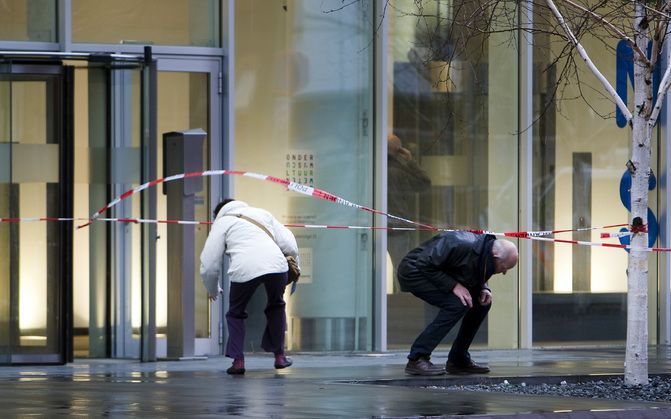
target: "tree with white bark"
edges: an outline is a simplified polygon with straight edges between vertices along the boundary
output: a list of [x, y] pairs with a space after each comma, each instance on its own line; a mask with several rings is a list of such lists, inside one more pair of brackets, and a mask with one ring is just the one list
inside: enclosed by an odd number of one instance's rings
[[[425, 47], [431, 51], [425, 56], [435, 58], [436, 54], [441, 54], [440, 60], [449, 61], [456, 50], [444, 47], [460, 42], [464, 45], [474, 39], [482, 39], [495, 33], [508, 32], [518, 41], [536, 34], [541, 34], [563, 44], [561, 56], [554, 63], [558, 63], [560, 58], [569, 66], [582, 66], [590, 71], [605, 97], [611, 99], [624, 117], [632, 138], [630, 161], [626, 164], [632, 178], [631, 193], [631, 235], [628, 262], [626, 355], [625, 360], [625, 383], [629, 385], [648, 384], [648, 254], [648, 186], [651, 175], [651, 148], [654, 130], [671, 81], [671, 60], [664, 58], [664, 43], [668, 34], [671, 15], [671, 1], [617, 0], [516, 0], [413, 0], [413, 11], [404, 8], [402, 14], [432, 19], [441, 32], [425, 32]], [[612, 53], [616, 53], [610, 42], [620, 40], [626, 41], [633, 52], [633, 89], [634, 97], [632, 109], [621, 99], [613, 85], [591, 59], [581, 40], [585, 36], [601, 38], [604, 45], [610, 45]], [[655, 67], [664, 64], [663, 76], [658, 86], [652, 84]], [[453, 12], [448, 16], [434, 14], [436, 3], [442, 3]], [[394, 0], [386, 0], [384, 11], [400, 13], [401, 7], [395, 7]], [[534, 19], [543, 21], [541, 25], [535, 24]], [[561, 87], [558, 80], [555, 89]]]

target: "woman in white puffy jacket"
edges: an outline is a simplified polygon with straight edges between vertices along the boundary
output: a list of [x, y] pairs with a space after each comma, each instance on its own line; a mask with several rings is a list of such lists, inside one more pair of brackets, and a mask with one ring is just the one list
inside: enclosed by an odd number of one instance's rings
[[200, 257], [201, 262], [200, 273], [211, 301], [215, 301], [221, 290], [218, 284], [224, 254], [229, 257], [228, 274], [230, 281], [229, 309], [226, 315], [229, 336], [226, 347], [226, 356], [233, 359], [233, 364], [226, 372], [230, 374], [245, 374], [243, 348], [245, 333], [246, 306], [260, 284], [264, 284], [268, 297], [265, 312], [267, 322], [261, 345], [265, 351], [274, 353], [275, 357], [274, 368], [287, 368], [293, 362], [284, 355], [284, 339], [286, 327], [286, 317], [285, 304], [283, 297], [288, 277], [288, 266], [285, 255], [290, 255], [298, 259], [298, 247], [294, 235], [266, 210], [252, 207], [241, 201], [226, 199], [218, 204], [214, 211], [215, 219]]

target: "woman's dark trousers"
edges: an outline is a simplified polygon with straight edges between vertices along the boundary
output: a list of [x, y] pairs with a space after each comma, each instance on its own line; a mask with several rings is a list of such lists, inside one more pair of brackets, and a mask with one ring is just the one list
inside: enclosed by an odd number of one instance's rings
[[284, 352], [284, 342], [286, 327], [286, 318], [285, 303], [283, 297], [287, 280], [287, 272], [263, 275], [245, 283], [230, 282], [229, 309], [226, 315], [228, 330], [228, 339], [226, 349], [226, 356], [235, 359], [244, 359], [243, 350], [245, 335], [245, 327], [244, 320], [248, 317], [246, 307], [259, 285], [264, 284], [267, 295], [267, 302], [265, 310], [266, 326], [262, 339], [261, 346], [265, 351], [280, 354]]

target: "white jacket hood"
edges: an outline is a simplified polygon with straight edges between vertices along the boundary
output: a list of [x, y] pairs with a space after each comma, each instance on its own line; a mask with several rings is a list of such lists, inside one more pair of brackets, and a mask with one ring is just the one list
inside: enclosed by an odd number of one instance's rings
[[[251, 207], [243, 201], [231, 201], [221, 208], [215, 219], [200, 257], [201, 263], [200, 272], [205, 286], [210, 294], [216, 294], [224, 255], [228, 257], [228, 274], [231, 282], [246, 282], [265, 274], [286, 272], [288, 268], [285, 255], [291, 255], [298, 258], [298, 248], [294, 235], [267, 211], [259, 208]], [[274, 240], [264, 231], [256, 225], [247, 220], [237, 217], [238, 213], [253, 219], [266, 227], [273, 236]]]

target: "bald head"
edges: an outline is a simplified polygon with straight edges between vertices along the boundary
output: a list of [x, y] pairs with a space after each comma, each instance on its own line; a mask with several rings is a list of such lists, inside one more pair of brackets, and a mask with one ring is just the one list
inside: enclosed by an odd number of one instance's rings
[[513, 268], [517, 264], [519, 256], [517, 248], [512, 242], [505, 240], [495, 240], [492, 249], [492, 254], [494, 258], [495, 269], [495, 273], [500, 273], [505, 274], [508, 270]]
[[388, 154], [393, 155], [397, 154], [402, 147], [402, 143], [400, 139], [396, 135], [392, 134], [388, 134]]

